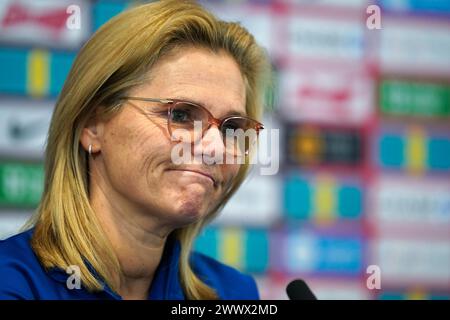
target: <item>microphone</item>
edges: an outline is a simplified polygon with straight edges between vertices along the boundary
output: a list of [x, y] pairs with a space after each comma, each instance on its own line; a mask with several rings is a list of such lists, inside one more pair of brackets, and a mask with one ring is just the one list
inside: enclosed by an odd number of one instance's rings
[[289, 283], [289, 284], [286, 289], [287, 294], [290, 300], [318, 300], [303, 279], [296, 279]]

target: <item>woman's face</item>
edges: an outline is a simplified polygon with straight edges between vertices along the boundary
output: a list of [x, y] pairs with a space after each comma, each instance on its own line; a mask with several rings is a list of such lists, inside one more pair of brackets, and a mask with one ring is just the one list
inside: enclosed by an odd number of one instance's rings
[[[167, 117], [151, 113], [168, 107], [158, 103], [132, 100], [126, 100], [117, 115], [105, 122], [97, 123], [96, 129], [95, 154], [93, 162], [99, 166], [102, 182], [106, 187], [112, 200], [122, 204], [124, 208], [132, 208], [143, 214], [152, 215], [162, 222], [181, 226], [201, 219], [218, 203], [236, 176], [240, 166], [236, 164], [198, 164], [190, 163], [175, 165], [171, 158], [171, 150], [179, 142], [171, 141], [167, 128]], [[132, 90], [128, 95], [133, 97], [182, 99], [200, 104], [208, 109], [214, 117], [221, 118], [233, 112], [245, 113], [245, 84], [238, 65], [227, 53], [214, 53], [204, 49], [194, 48], [184, 48], [162, 59], [151, 69], [149, 82]], [[192, 155], [200, 156], [202, 152], [210, 155], [216, 152], [223, 153], [224, 147], [218, 127], [212, 126], [192, 151]]]

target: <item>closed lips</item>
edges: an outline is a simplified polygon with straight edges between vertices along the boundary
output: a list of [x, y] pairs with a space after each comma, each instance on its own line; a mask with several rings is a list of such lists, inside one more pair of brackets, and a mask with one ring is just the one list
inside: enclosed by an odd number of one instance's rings
[[202, 175], [211, 179], [214, 185], [216, 184], [216, 180], [213, 177], [213, 176], [207, 173], [201, 171], [188, 169], [170, 169], [173, 171], [182, 171], [193, 172]]

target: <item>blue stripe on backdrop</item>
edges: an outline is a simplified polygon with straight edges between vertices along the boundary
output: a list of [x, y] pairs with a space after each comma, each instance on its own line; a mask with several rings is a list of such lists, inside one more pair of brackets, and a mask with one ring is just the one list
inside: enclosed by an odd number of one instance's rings
[[93, 7], [93, 27], [95, 31], [101, 26], [114, 16], [125, 10], [128, 5], [127, 1], [107, 1], [101, 0], [96, 3]]
[[75, 53], [67, 52], [59, 52], [59, 53], [51, 55], [50, 72], [50, 81], [49, 96], [57, 96], [60, 92], [72, 65], [75, 59], [76, 55]]
[[0, 93], [23, 95], [26, 91], [27, 57], [27, 50], [23, 49], [19, 49], [11, 48], [0, 47]]

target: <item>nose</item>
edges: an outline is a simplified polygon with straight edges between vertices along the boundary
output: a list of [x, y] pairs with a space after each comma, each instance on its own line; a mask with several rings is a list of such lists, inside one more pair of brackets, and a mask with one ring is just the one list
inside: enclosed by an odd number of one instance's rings
[[225, 147], [221, 132], [214, 124], [210, 128], [205, 131], [201, 140], [194, 145], [194, 156], [198, 157], [201, 156], [204, 160], [208, 159], [207, 164], [211, 164], [225, 161]]

